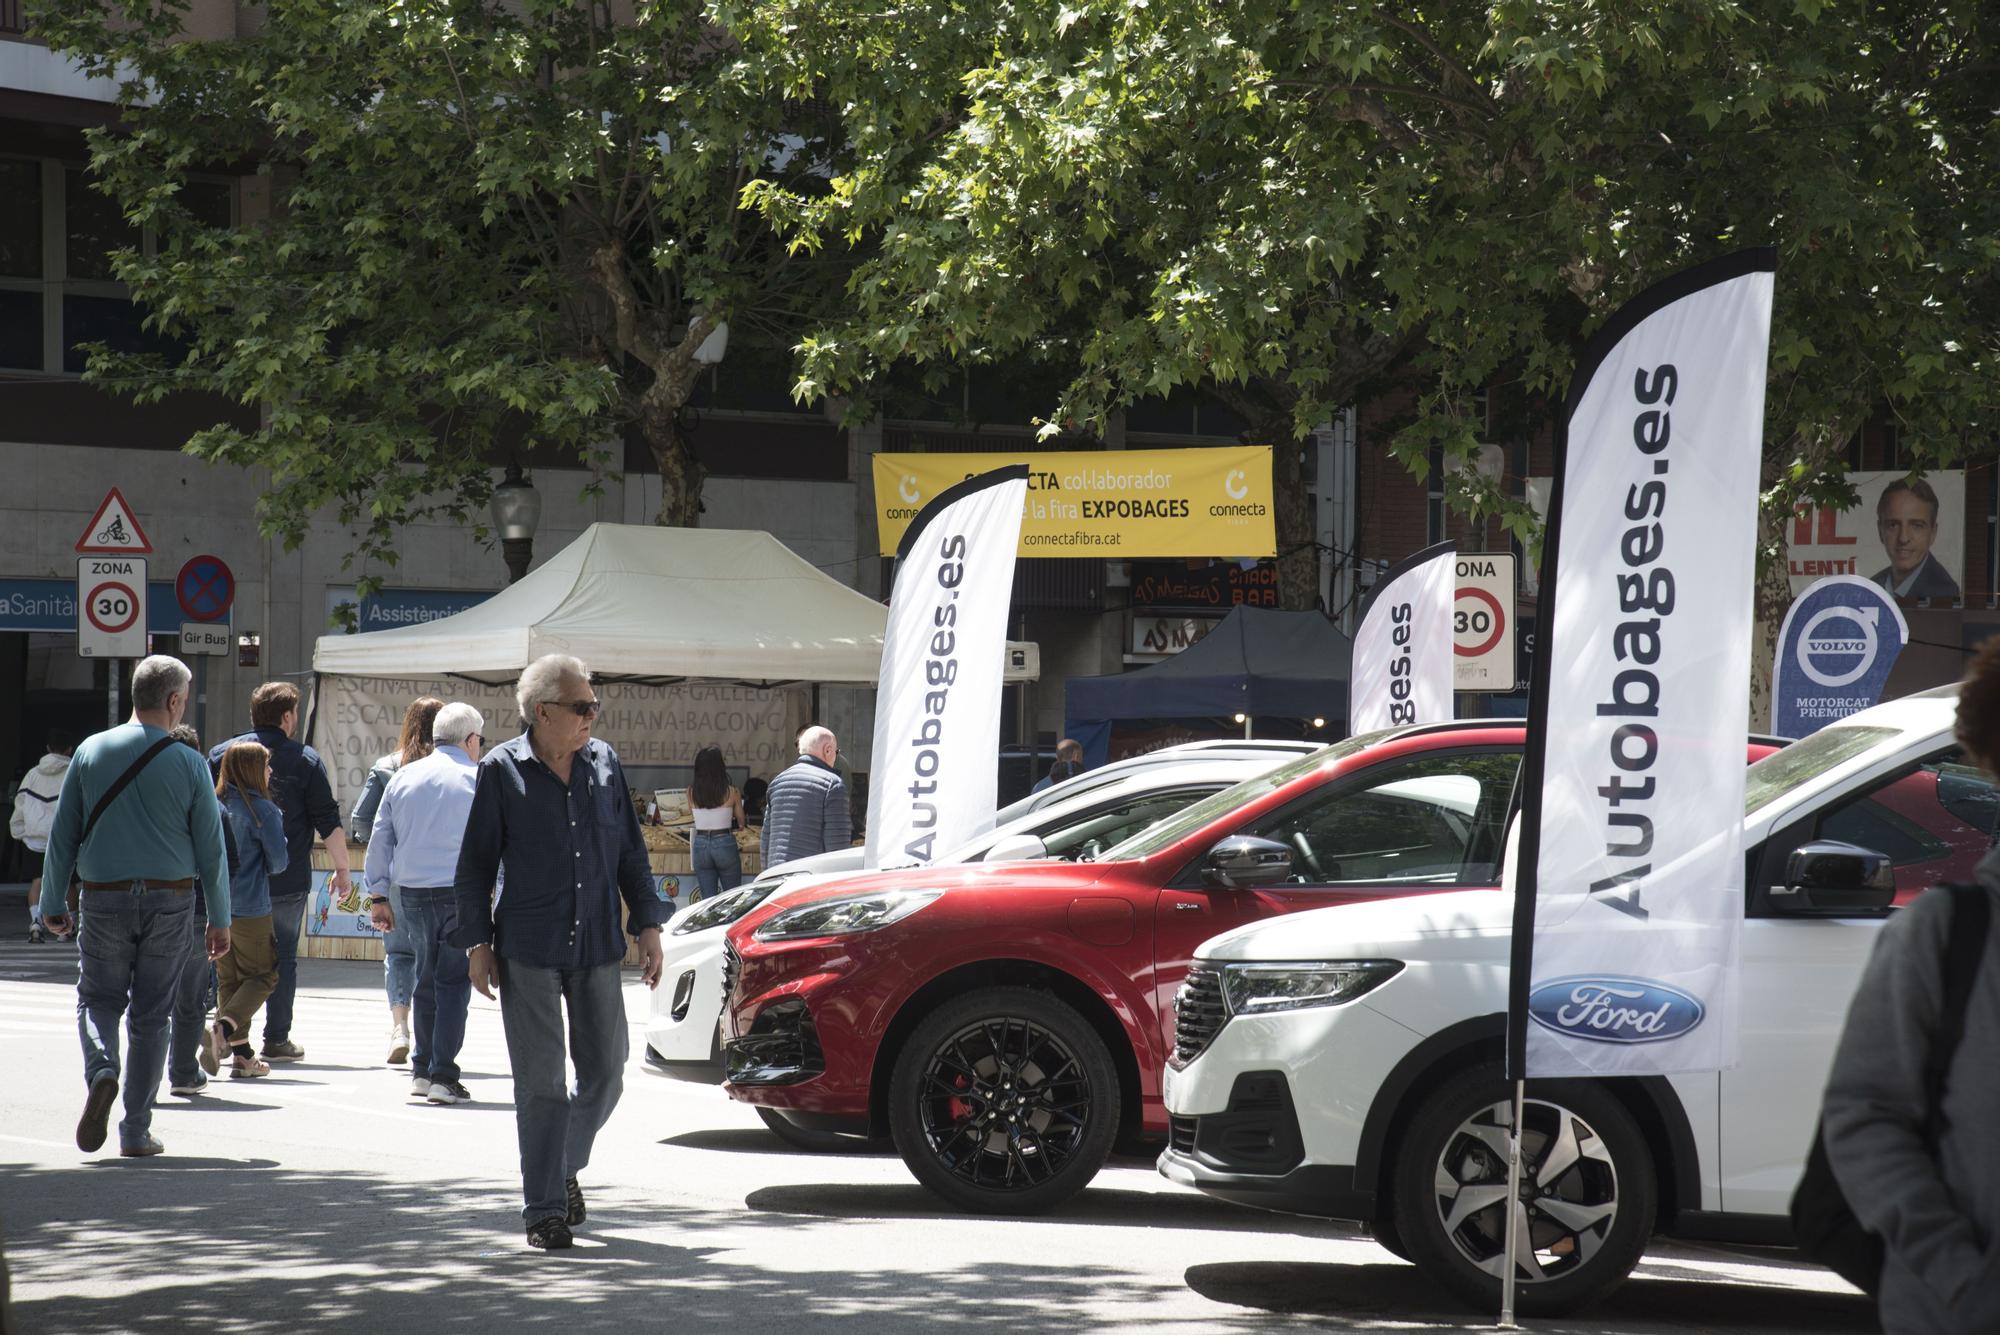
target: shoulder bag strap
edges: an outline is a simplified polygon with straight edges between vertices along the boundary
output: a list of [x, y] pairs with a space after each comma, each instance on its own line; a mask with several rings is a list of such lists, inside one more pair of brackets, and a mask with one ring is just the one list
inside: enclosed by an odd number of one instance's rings
[[1951, 1065], [1963, 1034], [1970, 998], [1988, 944], [1992, 895], [1983, 884], [1956, 884], [1944, 887], [1952, 898], [1950, 929], [1944, 960], [1944, 995], [1938, 1030], [1931, 1047], [1928, 1080], [1933, 1133], [1941, 1119], [1941, 1104]]
[[169, 747], [178, 743], [169, 735], [158, 740], [129, 766], [98, 800], [89, 814], [77, 845], [79, 856], [97, 824], [115, 800], [138, 776], [150, 762]]

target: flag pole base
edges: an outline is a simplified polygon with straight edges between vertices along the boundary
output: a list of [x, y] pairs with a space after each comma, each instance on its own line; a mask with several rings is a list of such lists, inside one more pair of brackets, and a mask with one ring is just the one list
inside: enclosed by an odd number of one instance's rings
[[1519, 1203], [1521, 1164], [1521, 1132], [1524, 1115], [1524, 1080], [1516, 1079], [1514, 1086], [1510, 1131], [1510, 1149], [1507, 1196], [1507, 1237], [1505, 1269], [1502, 1288], [1502, 1305], [1498, 1326], [1502, 1331], [1519, 1329], [1516, 1319], [1516, 1286], [1518, 1250], [1522, 1229], [1516, 1219]]

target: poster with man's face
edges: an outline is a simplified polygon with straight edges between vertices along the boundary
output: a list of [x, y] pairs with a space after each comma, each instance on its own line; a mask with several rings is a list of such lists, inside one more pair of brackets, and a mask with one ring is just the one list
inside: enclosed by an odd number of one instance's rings
[[1963, 470], [1933, 472], [1914, 480], [1902, 471], [1849, 473], [1847, 478], [1858, 494], [1858, 505], [1845, 511], [1826, 507], [1800, 510], [1792, 525], [1788, 550], [1790, 579], [1795, 597], [1827, 574], [1855, 575], [1871, 580], [1899, 599], [1927, 599], [1934, 603], [1949, 603], [1962, 599], [1965, 485]]

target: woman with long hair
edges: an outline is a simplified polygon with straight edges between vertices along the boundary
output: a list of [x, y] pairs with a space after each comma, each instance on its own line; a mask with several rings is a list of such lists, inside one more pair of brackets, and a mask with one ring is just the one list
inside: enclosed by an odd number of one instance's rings
[[740, 852], [734, 831], [744, 825], [743, 798], [731, 784], [721, 749], [712, 744], [697, 751], [690, 797], [694, 824], [691, 862], [698, 881], [697, 898], [705, 899], [741, 884], [743, 877]]
[[[424, 758], [432, 752], [434, 719], [445, 702], [427, 695], [410, 703], [403, 718], [397, 749], [379, 758], [371, 768], [363, 792], [352, 811], [347, 831], [352, 839], [367, 842], [382, 796], [398, 768]], [[385, 991], [392, 1019], [387, 1060], [392, 1066], [408, 1060], [411, 1044], [409, 1025], [411, 1003], [416, 980], [416, 955], [414, 941], [403, 924], [402, 904], [397, 889], [392, 885], [389, 890], [396, 926], [384, 935]]]
[[224, 753], [216, 790], [238, 856], [231, 880], [230, 950], [217, 961], [218, 1007], [200, 1058], [207, 1074], [218, 1075], [225, 1050], [233, 1055], [232, 1078], [254, 1078], [269, 1075], [269, 1065], [254, 1053], [248, 1038], [251, 1021], [278, 984], [276, 944], [273, 932], [270, 875], [289, 865], [282, 814], [269, 795], [272, 772], [269, 750], [255, 742], [238, 742]]

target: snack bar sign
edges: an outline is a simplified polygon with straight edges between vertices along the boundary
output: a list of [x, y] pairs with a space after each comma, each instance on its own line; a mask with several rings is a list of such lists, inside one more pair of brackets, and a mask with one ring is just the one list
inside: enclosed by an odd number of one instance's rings
[[873, 457], [880, 553], [894, 556], [903, 533], [927, 501], [968, 478], [1012, 463], [1029, 466], [1029, 484], [1017, 553], [1021, 556], [1120, 559], [1138, 557], [1262, 557], [1276, 554], [1271, 448], [1253, 447], [1000, 454], [878, 454]]

